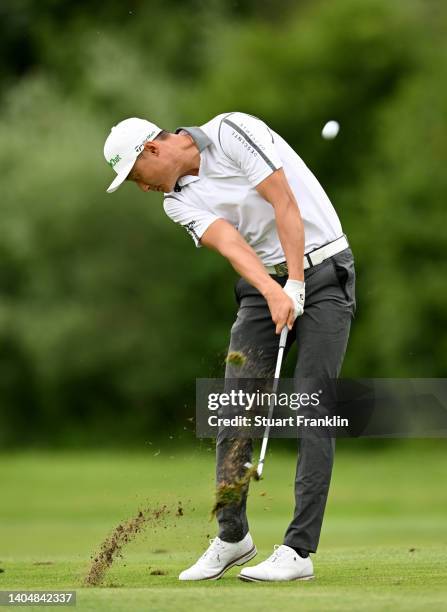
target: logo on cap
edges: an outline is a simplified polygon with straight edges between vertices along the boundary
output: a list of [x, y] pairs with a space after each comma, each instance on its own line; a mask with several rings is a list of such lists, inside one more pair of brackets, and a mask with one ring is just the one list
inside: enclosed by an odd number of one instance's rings
[[122, 159], [120, 155], [118, 153], [117, 155], [109, 160], [108, 163], [111, 167], [112, 168]]
[[135, 152], [139, 153], [143, 150], [144, 146], [145, 143], [152, 139], [155, 133], [155, 130], [153, 130], [146, 136], [142, 143], [135, 146]]

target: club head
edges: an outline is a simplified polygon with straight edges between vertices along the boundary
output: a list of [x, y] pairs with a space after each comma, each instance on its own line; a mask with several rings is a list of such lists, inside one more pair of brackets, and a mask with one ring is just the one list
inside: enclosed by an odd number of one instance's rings
[[258, 465], [255, 470], [254, 467], [252, 463], [248, 462], [247, 461], [244, 465], [244, 466], [247, 470], [251, 470], [253, 471], [251, 475], [252, 478], [257, 481], [260, 480], [262, 472], [262, 464]]

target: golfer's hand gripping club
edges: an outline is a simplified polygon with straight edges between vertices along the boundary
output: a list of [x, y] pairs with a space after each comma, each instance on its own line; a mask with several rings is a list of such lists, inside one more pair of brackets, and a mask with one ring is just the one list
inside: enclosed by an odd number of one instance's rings
[[288, 279], [284, 287], [283, 291], [289, 296], [293, 303], [295, 311], [295, 318], [296, 318], [302, 315], [304, 311], [305, 293], [305, 282], [298, 280], [292, 280]]
[[305, 285], [304, 281], [289, 279], [283, 288], [279, 283], [273, 281], [264, 295], [267, 301], [273, 321], [275, 325], [278, 336], [285, 325], [291, 330], [296, 318], [302, 315], [304, 310], [305, 290]]

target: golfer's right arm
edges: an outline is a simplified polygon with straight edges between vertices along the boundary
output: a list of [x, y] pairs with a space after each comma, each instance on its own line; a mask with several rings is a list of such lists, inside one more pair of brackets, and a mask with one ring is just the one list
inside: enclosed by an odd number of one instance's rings
[[271, 313], [272, 319], [276, 326], [276, 332], [278, 335], [286, 324], [291, 329], [295, 318], [292, 300], [288, 297], [279, 284], [268, 274], [256, 253], [247, 243], [242, 236], [233, 226], [223, 219], [218, 219], [210, 225], [201, 238], [201, 244], [218, 252], [229, 260], [234, 269], [263, 295], [267, 302]]

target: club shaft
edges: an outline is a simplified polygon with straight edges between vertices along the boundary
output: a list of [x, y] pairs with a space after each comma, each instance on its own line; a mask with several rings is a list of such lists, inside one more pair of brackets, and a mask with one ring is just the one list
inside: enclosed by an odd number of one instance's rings
[[[272, 391], [275, 396], [278, 388], [281, 369], [284, 351], [286, 344], [288, 332], [287, 326], [285, 326], [282, 331], [280, 336], [279, 347], [272, 390]], [[257, 471], [258, 475], [261, 477], [268, 444], [270, 429], [270, 420], [272, 416], [274, 408], [274, 402], [269, 402], [268, 421], [264, 433], [261, 448]]]

